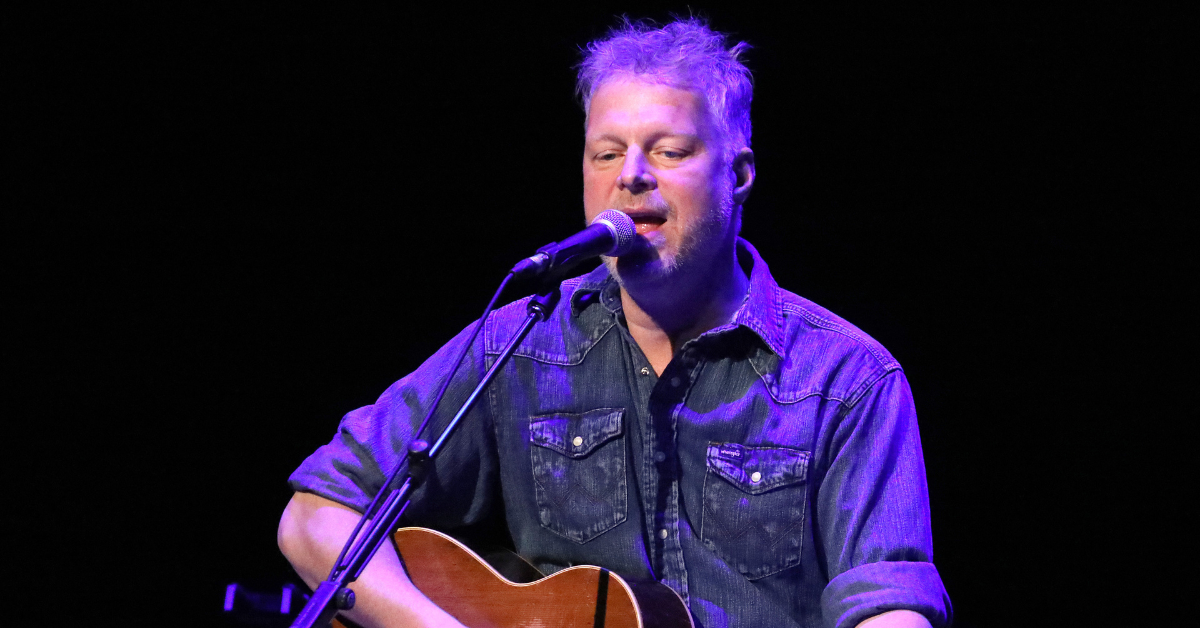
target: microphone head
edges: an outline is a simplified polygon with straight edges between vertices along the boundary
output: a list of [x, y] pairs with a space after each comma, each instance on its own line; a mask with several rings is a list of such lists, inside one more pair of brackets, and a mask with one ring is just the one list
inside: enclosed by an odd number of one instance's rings
[[621, 255], [632, 249], [636, 239], [636, 229], [633, 221], [626, 213], [613, 209], [609, 209], [596, 216], [590, 224], [595, 225], [599, 224], [604, 226], [613, 234], [614, 244], [604, 255], [616, 257]]

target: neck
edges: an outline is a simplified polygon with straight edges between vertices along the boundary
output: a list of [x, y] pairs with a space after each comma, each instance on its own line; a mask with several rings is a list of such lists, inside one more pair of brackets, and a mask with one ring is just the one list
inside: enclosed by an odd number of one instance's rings
[[730, 241], [727, 253], [713, 257], [712, 267], [705, 269], [691, 269], [685, 277], [672, 277], [658, 281], [653, 286], [621, 285], [621, 295], [624, 314], [631, 334], [656, 371], [660, 374], [683, 344], [707, 331], [730, 321], [742, 303], [749, 287], [749, 280], [737, 261], [735, 245]]

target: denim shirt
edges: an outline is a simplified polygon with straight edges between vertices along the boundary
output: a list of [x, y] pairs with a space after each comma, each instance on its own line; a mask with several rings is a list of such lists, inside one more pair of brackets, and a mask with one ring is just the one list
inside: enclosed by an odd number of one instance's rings
[[[537, 324], [434, 463], [405, 517], [408, 523], [451, 530], [488, 521], [502, 507], [517, 552], [547, 574], [576, 564], [596, 564], [627, 576], [656, 579], [680, 593], [700, 627], [850, 626], [889, 609], [912, 609], [925, 615], [935, 626], [949, 623], [950, 603], [932, 559], [927, 490], [918, 430], [909, 386], [897, 362], [874, 340], [823, 308], [779, 288], [755, 250], [742, 239], [738, 259], [750, 277], [750, 293], [732, 321], [685, 343], [659, 377], [625, 327], [618, 286], [605, 269], [561, 283], [561, 301], [549, 320]], [[363, 510], [392, 469], [469, 334], [464, 331], [408, 376], [391, 386], [376, 403], [345, 415], [333, 440], [312, 454], [290, 478], [291, 486]], [[438, 434], [526, 317], [526, 299], [494, 311], [448, 391], [435, 421]]]

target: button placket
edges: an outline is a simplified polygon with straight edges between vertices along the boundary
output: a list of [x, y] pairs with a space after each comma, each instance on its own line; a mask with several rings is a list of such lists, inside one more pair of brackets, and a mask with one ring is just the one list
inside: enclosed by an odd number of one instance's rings
[[670, 372], [669, 387], [662, 390], [663, 398], [658, 408], [660, 416], [656, 417], [656, 461], [660, 455], [662, 459], [656, 466], [661, 476], [657, 486], [660, 493], [658, 500], [661, 510], [659, 517], [660, 580], [676, 591], [688, 603], [687, 571], [683, 559], [680, 531], [680, 480], [677, 460], [673, 458], [676, 446], [678, 413], [691, 381], [692, 371], [695, 364], [693, 351], [687, 349], [677, 361], [668, 367]]
[[644, 452], [647, 474], [647, 496], [652, 496], [653, 511], [647, 513], [648, 532], [651, 540], [653, 570], [659, 580], [669, 584], [676, 582], [678, 570], [674, 564], [678, 544], [676, 539], [672, 539], [675, 478], [675, 472], [667, 454], [674, 440], [672, 420], [674, 409], [681, 396], [677, 365], [671, 364], [664, 374], [667, 378], [659, 380], [653, 391], [648, 405], [650, 420], [647, 430]]
[[690, 603], [689, 598], [686, 567], [683, 558], [679, 524], [679, 487], [678, 478], [673, 475], [669, 485], [664, 488], [667, 492], [666, 509], [662, 516], [660, 537], [662, 538], [662, 568], [660, 580], [680, 594], [686, 604]]

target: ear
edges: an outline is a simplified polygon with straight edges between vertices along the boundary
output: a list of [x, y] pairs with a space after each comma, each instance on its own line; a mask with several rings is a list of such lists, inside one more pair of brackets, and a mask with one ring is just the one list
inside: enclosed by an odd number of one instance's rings
[[733, 201], [735, 205], [742, 205], [748, 197], [755, 179], [755, 171], [754, 152], [748, 147], [743, 147], [734, 156], [731, 166], [735, 174], [735, 186], [733, 192]]

